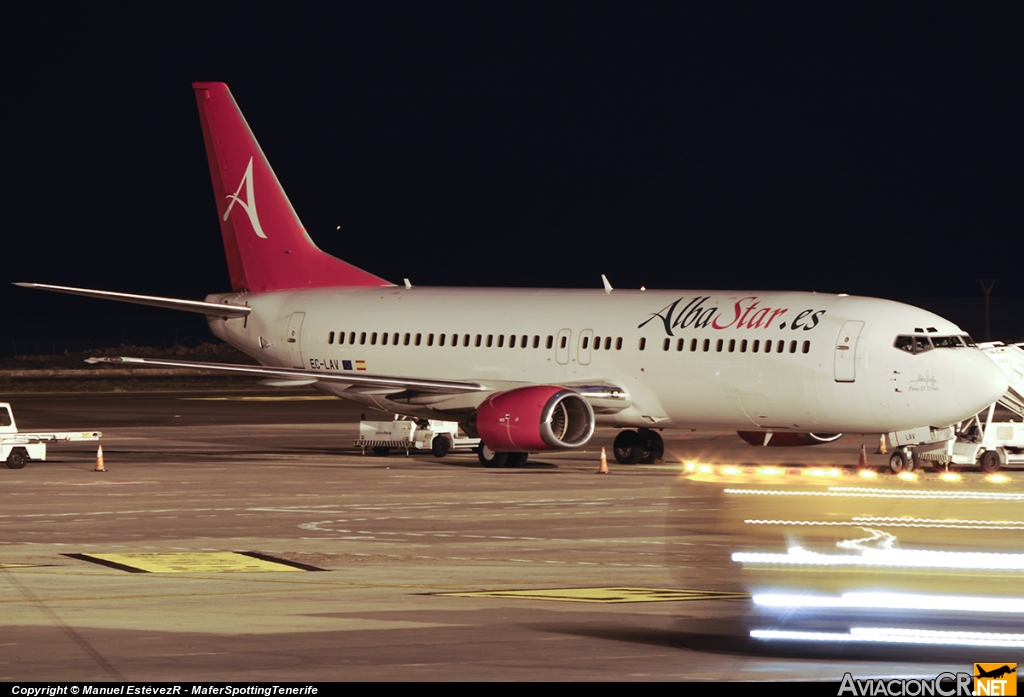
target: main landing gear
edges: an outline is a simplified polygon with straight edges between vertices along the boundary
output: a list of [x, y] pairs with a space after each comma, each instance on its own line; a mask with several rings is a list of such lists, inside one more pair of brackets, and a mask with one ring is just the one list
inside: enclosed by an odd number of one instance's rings
[[483, 466], [492, 468], [503, 467], [519, 467], [524, 465], [528, 458], [528, 453], [522, 452], [494, 452], [482, 442], [478, 449], [478, 458]]
[[615, 439], [613, 449], [616, 460], [621, 464], [651, 464], [662, 458], [664, 454], [664, 445], [662, 437], [656, 432], [646, 428], [641, 428], [636, 431], [626, 430], [619, 433]]

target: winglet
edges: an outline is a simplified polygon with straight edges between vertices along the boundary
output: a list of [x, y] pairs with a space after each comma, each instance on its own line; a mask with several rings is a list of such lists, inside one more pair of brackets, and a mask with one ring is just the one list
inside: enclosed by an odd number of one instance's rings
[[610, 294], [612, 292], [613, 288], [605, 274], [601, 274], [601, 277], [606, 294]]

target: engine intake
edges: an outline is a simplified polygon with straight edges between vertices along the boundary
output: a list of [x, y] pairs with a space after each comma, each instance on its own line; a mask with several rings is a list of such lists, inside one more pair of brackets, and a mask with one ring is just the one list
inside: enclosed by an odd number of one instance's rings
[[542, 385], [519, 388], [490, 395], [475, 413], [475, 429], [485, 445], [495, 452], [531, 452], [576, 448], [588, 442], [594, 432], [595, 422], [594, 412], [589, 403], [578, 392], [559, 386]]

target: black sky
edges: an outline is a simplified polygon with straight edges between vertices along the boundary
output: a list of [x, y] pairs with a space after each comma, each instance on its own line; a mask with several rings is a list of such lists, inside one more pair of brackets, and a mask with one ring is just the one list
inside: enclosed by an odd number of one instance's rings
[[[1024, 6], [1018, 3], [397, 3], [300, 4], [207, 3], [161, 10], [147, 4], [83, 6], [68, 11], [29, 3], [3, 12], [3, 225], [5, 278], [196, 298], [229, 288], [191, 81], [227, 81], [312, 237], [323, 249], [396, 282], [407, 276], [419, 285], [598, 286], [602, 271], [619, 287], [800, 289], [897, 297], [980, 297], [977, 278], [998, 278], [997, 295], [1023, 297], [1024, 91]], [[6, 315], [89, 310], [93, 302], [15, 289], [4, 283], [0, 293]]]

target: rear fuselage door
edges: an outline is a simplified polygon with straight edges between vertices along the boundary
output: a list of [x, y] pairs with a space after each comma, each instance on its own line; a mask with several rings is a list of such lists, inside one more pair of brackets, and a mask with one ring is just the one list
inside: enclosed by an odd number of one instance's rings
[[292, 367], [299, 368], [304, 368], [301, 350], [301, 332], [305, 314], [304, 312], [293, 312], [290, 318], [286, 338], [287, 351]]
[[834, 376], [836, 382], [854, 382], [856, 378], [856, 357], [859, 338], [864, 325], [863, 321], [851, 321], [844, 322], [837, 339], [834, 358]]

